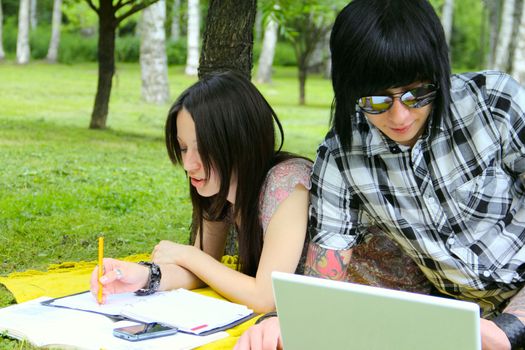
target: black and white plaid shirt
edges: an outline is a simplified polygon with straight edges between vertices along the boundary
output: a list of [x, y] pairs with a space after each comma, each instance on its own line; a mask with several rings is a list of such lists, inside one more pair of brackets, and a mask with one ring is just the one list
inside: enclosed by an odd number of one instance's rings
[[452, 76], [450, 115], [441, 123], [439, 135], [431, 139], [426, 132], [411, 149], [388, 140], [359, 111], [355, 117], [351, 150], [344, 152], [336, 134], [330, 131], [319, 148], [312, 176], [310, 219], [312, 240], [323, 247], [337, 250], [348, 249], [359, 243], [370, 225], [378, 225], [410, 255], [430, 280], [440, 291], [458, 298], [477, 302], [487, 315], [523, 287], [525, 279], [525, 187], [522, 181], [525, 174], [525, 91], [515, 80], [500, 72], [479, 72]]

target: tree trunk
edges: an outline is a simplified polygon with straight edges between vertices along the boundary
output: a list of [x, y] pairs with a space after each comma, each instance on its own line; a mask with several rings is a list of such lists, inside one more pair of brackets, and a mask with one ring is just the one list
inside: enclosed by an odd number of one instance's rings
[[277, 40], [277, 34], [278, 26], [277, 22], [270, 18], [266, 26], [264, 36], [262, 48], [259, 60], [257, 75], [257, 81], [260, 83], [270, 83], [272, 75], [272, 68], [275, 51]]
[[200, 26], [200, 17], [199, 0], [188, 0], [188, 18], [187, 41], [187, 61], [185, 70], [185, 74], [193, 76], [198, 74], [199, 56], [199, 48]]
[[173, 0], [172, 18], [171, 31], [170, 39], [173, 41], [178, 41], [180, 38], [181, 33], [180, 32], [180, 13], [181, 5], [180, 0]]
[[305, 105], [305, 90], [307, 75], [307, 68], [305, 64], [300, 64], [298, 67], [299, 90], [299, 105]]
[[513, 58], [513, 68], [512, 73], [513, 77], [517, 79], [522, 85], [525, 85], [525, 2], [523, 0], [521, 10], [521, 17], [519, 23], [519, 30], [516, 39], [516, 45]]
[[108, 113], [110, 96], [112, 85], [112, 80], [115, 69], [115, 60], [114, 56], [115, 48], [115, 38], [117, 23], [111, 2], [109, 1], [100, 1], [99, 30], [98, 53], [98, 78], [97, 91], [95, 99], [94, 107], [91, 118], [90, 129], [102, 129], [106, 128], [106, 122]]
[[199, 69], [199, 78], [215, 71], [234, 70], [239, 72], [250, 78], [253, 64], [253, 29], [256, 11], [256, 0], [245, 0], [241, 1], [227, 0], [210, 0], [206, 26], [203, 41], [203, 48], [201, 53]]
[[500, 8], [500, 4], [501, 0], [484, 0], [485, 7], [488, 13], [488, 32], [489, 46], [487, 54], [485, 59], [486, 63], [485, 66], [490, 67], [494, 67], [495, 58], [496, 42], [497, 39], [500, 20]]
[[18, 27], [17, 41], [16, 56], [18, 64], [28, 64], [30, 57], [29, 32], [29, 22], [30, 0], [20, 0], [19, 10]]
[[62, 0], [54, 0], [52, 20], [52, 33], [50, 43], [48, 50], [47, 57], [46, 56], [47, 61], [52, 63], [56, 63], [58, 56], [58, 51], [60, 39], [60, 35], [62, 15], [62, 9], [61, 11], [62, 4]]
[[441, 20], [445, 34], [447, 44], [450, 48], [451, 37], [452, 33], [453, 22], [454, 0], [445, 0], [442, 10], [442, 16]]
[[498, 37], [496, 48], [494, 65], [494, 69], [503, 71], [507, 71], [509, 64], [509, 50], [511, 45], [514, 15], [515, 4], [515, 0], [504, 0], [502, 13], [501, 20], [501, 24]]
[[254, 25], [254, 39], [257, 43], [261, 39], [263, 22], [263, 11], [262, 13], [261, 9], [257, 9], [256, 14]]
[[167, 60], [165, 42], [165, 33], [164, 26], [166, 18], [166, 5], [164, 0], [160, 0], [142, 11], [142, 30], [140, 50], [140, 59], [142, 82], [142, 97], [147, 102], [161, 104], [169, 101], [169, 90]]
[[37, 0], [31, 0], [30, 3], [30, 27], [31, 29], [35, 29], [36, 28], [38, 23], [37, 18]]
[[3, 46], [3, 17], [2, 4], [1, 0], [0, 1], [0, 61], [1, 61], [5, 58], [5, 54]]

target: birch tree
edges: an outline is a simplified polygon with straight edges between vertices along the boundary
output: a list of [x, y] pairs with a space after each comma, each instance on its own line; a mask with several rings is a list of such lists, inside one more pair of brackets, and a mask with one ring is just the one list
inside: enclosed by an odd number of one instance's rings
[[488, 29], [489, 39], [489, 48], [485, 59], [487, 67], [494, 67], [495, 57], [495, 50], [498, 34], [499, 25], [500, 21], [500, 4], [501, 0], [484, 0], [483, 2], [488, 12], [488, 23], [489, 27]]
[[452, 32], [453, 22], [453, 16], [454, 0], [445, 0], [443, 6], [442, 11], [442, 15], [441, 20], [445, 34], [447, 45], [450, 46]]
[[161, 104], [169, 101], [169, 90], [167, 60], [165, 41], [166, 37], [164, 27], [166, 19], [166, 5], [165, 0], [161, 0], [144, 9], [142, 13], [140, 59], [142, 82], [142, 97], [147, 102]]
[[180, 38], [181, 33], [180, 32], [180, 14], [181, 4], [180, 0], [173, 0], [172, 17], [171, 32], [170, 39], [173, 41], [178, 41]]
[[1, 0], [0, 1], [0, 61], [1, 61], [5, 58], [5, 54], [3, 46], [3, 17], [2, 4]]
[[496, 47], [495, 51], [494, 66], [493, 68], [497, 70], [505, 71], [508, 69], [509, 59], [509, 51], [511, 43], [514, 19], [515, 4], [515, 0], [504, 0], [503, 4], [503, 8], [501, 18], [501, 23]]
[[29, 29], [30, 23], [29, 15], [30, 17], [30, 0], [20, 0], [19, 10], [18, 27], [17, 41], [16, 52], [16, 62], [19, 64], [26, 64], [29, 62], [30, 56]]
[[273, 61], [274, 57], [277, 40], [278, 28], [278, 24], [273, 18], [269, 17], [265, 28], [263, 41], [261, 53], [259, 58], [257, 76], [257, 81], [260, 83], [267, 83], [271, 82]]
[[31, 29], [35, 29], [36, 28], [38, 23], [37, 18], [37, 0], [31, 0], [30, 3], [30, 27]]
[[60, 39], [61, 24], [62, 18], [62, 0], [54, 0], [53, 6], [52, 23], [52, 30], [50, 42], [46, 58], [48, 62], [56, 63], [58, 56], [58, 51]]
[[187, 49], [187, 60], [185, 70], [185, 74], [192, 76], [198, 75], [199, 57], [199, 48], [200, 26], [200, 15], [199, 0], [188, 0], [188, 8]]
[[523, 85], [525, 85], [525, 1], [523, 1], [521, 6], [521, 16], [519, 22], [519, 28], [518, 33], [516, 39], [516, 46], [514, 52], [513, 59], [512, 72], [512, 76], [516, 79]]

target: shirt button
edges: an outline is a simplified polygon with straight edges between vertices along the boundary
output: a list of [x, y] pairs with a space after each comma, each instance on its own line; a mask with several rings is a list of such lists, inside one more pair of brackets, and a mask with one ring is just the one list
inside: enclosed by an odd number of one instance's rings
[[489, 276], [490, 278], [491, 272], [488, 270], [486, 270], [483, 272], [483, 276], [488, 278]]
[[448, 239], [447, 242], [449, 245], [453, 245], [455, 243], [455, 239], [452, 237]]
[[429, 204], [434, 204], [435, 200], [434, 198], [429, 196], [428, 198], [427, 196]]

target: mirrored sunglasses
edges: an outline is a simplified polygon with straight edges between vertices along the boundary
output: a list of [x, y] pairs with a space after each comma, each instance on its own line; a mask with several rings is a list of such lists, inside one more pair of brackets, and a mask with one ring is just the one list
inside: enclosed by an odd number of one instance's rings
[[389, 95], [365, 96], [358, 99], [357, 103], [359, 107], [363, 112], [371, 114], [380, 114], [386, 112], [393, 104], [395, 98], [398, 98], [406, 106], [410, 108], [420, 108], [429, 104], [435, 100], [437, 89], [436, 85], [432, 84], [426, 84], [397, 94]]

